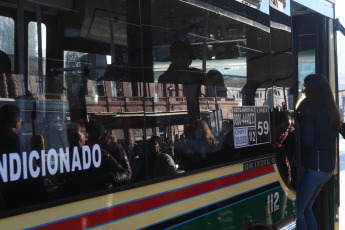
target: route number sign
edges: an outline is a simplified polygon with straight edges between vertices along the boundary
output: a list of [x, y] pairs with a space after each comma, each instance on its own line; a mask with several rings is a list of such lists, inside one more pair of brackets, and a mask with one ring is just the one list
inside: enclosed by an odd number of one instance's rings
[[234, 144], [235, 148], [247, 147], [249, 146], [262, 144], [271, 142], [270, 123], [270, 114], [268, 106], [234, 106], [233, 109], [233, 128]]

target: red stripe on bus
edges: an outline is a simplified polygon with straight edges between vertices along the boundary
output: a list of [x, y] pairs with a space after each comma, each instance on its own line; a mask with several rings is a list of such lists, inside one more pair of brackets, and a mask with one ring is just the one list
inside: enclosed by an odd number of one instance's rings
[[262, 167], [248, 171], [246, 171], [236, 174], [234, 174], [187, 187], [150, 197], [128, 203], [118, 205], [110, 208], [97, 211], [83, 215], [61, 220], [59, 221], [32, 229], [46, 230], [77, 229], [84, 229], [93, 227], [134, 215], [176, 202], [196, 196], [219, 189], [257, 177], [270, 173], [274, 171], [273, 165], [268, 166]]

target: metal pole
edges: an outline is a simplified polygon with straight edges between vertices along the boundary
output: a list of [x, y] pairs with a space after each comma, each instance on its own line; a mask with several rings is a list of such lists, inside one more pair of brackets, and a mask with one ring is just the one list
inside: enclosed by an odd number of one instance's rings
[[22, 94], [25, 94], [25, 91], [28, 90], [28, 78], [25, 74], [25, 55], [24, 36], [25, 32], [24, 21], [24, 0], [18, 0], [17, 17], [16, 23], [17, 31], [17, 41], [18, 47], [17, 51], [18, 53], [18, 74], [20, 75], [21, 81], [24, 81], [24, 88]]
[[106, 0], [106, 4], [108, 8], [109, 21], [110, 33], [110, 37], [111, 59], [111, 64], [115, 62], [115, 56], [114, 35], [114, 22], [113, 20], [111, 7], [110, 0]]
[[36, 0], [36, 11], [37, 29], [37, 36], [38, 54], [38, 74], [37, 78], [39, 79], [39, 93], [43, 93], [44, 92], [43, 85], [43, 77], [42, 58], [42, 35], [41, 20], [40, 1], [41, 0]]

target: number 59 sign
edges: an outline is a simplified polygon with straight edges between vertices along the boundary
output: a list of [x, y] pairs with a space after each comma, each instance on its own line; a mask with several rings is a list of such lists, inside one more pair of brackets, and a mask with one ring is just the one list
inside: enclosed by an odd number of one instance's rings
[[235, 148], [239, 148], [271, 142], [270, 127], [270, 114], [268, 106], [243, 106], [239, 107], [235, 106], [237, 107], [233, 107], [233, 128], [234, 144]]

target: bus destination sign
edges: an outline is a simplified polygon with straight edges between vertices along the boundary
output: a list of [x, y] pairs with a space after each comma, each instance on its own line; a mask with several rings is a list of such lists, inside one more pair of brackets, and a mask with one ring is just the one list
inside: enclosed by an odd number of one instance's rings
[[233, 109], [233, 128], [234, 144], [235, 148], [247, 147], [249, 146], [262, 144], [271, 142], [270, 125], [270, 115], [268, 106], [234, 106]]

